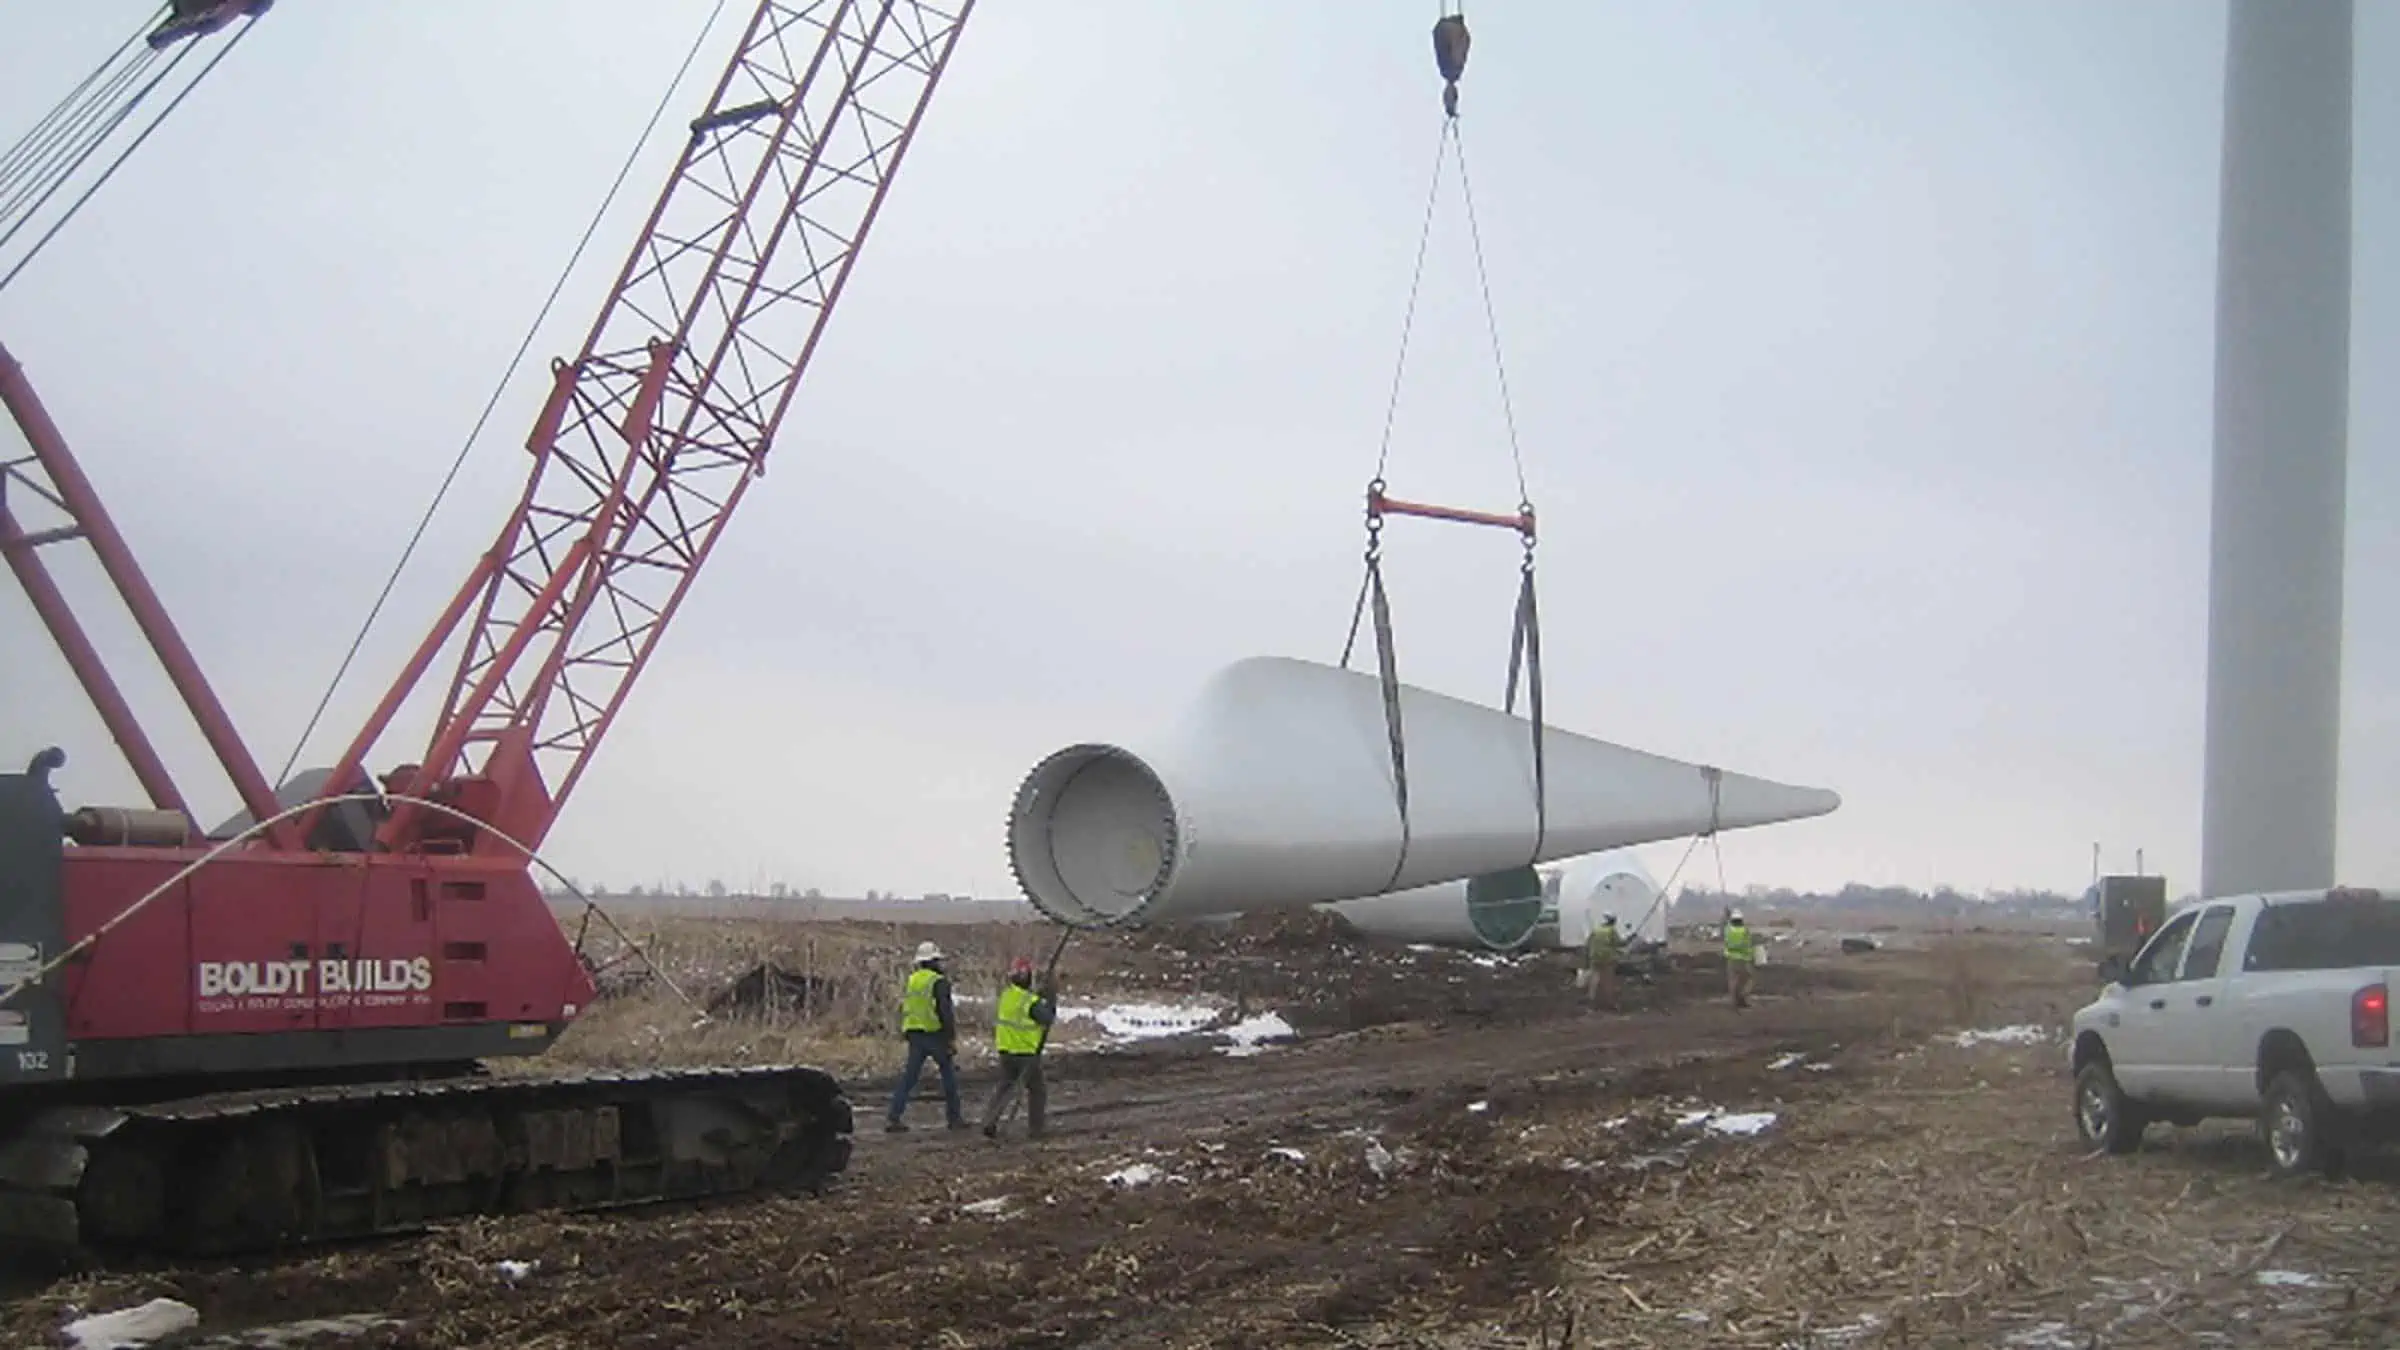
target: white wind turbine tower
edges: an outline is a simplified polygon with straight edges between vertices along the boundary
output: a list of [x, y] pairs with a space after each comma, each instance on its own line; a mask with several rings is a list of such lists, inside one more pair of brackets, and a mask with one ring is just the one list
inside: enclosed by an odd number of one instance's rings
[[2221, 186], [2201, 896], [2334, 884], [2341, 662], [2350, 315], [2353, 40], [2353, 0], [2230, 0]]

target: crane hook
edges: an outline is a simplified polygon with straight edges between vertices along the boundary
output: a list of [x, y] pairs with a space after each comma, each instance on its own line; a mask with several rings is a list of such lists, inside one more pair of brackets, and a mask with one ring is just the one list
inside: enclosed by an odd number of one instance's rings
[[1457, 116], [1458, 80], [1462, 77], [1468, 54], [1471, 38], [1461, 12], [1442, 16], [1433, 28], [1433, 40], [1438, 70], [1444, 81], [1443, 104], [1446, 115], [1452, 118]]

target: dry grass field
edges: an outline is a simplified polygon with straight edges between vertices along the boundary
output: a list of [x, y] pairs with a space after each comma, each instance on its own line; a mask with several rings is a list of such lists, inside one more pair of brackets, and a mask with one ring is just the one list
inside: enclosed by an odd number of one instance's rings
[[[2093, 1159], [2075, 1145], [2058, 1029], [2093, 986], [2081, 949], [2040, 933], [1909, 932], [1862, 956], [1804, 928], [1778, 929], [1753, 1009], [1726, 1007], [1714, 959], [1695, 949], [1609, 1014], [1580, 1007], [1563, 954], [1510, 960], [1367, 943], [1313, 917], [1157, 934], [1078, 937], [1060, 965], [1070, 1020], [1053, 1067], [1053, 1137], [1041, 1142], [874, 1129], [897, 1057], [891, 1009], [910, 948], [927, 936], [949, 949], [962, 995], [987, 995], [1013, 955], [1047, 959], [1051, 930], [1019, 924], [972, 926], [657, 917], [627, 929], [690, 1000], [610, 966], [615, 989], [545, 1060], [595, 1065], [804, 1059], [841, 1073], [863, 1118], [856, 1159], [834, 1192], [607, 1215], [468, 1222], [410, 1238], [249, 1262], [93, 1271], [23, 1292], [0, 1319], [10, 1344], [49, 1345], [69, 1313], [172, 1295], [201, 1310], [200, 1344], [547, 1347], [1197, 1347], [2004, 1346], [2379, 1345], [2400, 1342], [2400, 1275], [2390, 1257], [2400, 1197], [2382, 1163], [2345, 1182], [2271, 1183], [2249, 1137], [2228, 1127], [2164, 1131], [2143, 1155]], [[1244, 1055], [1213, 1030], [1141, 1040], [1109, 1035], [1100, 1008], [1204, 1003], [1194, 1023], [1276, 1011], [1298, 1036]], [[802, 1002], [704, 1009], [762, 963], [803, 978]], [[348, 1319], [295, 1338], [294, 1319]], [[989, 1067], [970, 1060], [970, 1092], [988, 1088]]]

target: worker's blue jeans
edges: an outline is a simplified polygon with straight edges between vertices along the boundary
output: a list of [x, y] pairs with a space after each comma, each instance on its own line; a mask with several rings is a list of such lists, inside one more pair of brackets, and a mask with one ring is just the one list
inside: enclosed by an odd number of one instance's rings
[[947, 1122], [957, 1124], [964, 1120], [953, 1054], [949, 1043], [939, 1032], [907, 1032], [908, 1053], [905, 1067], [890, 1104], [888, 1119], [899, 1122], [916, 1088], [925, 1063], [929, 1058], [937, 1065], [944, 1098]]

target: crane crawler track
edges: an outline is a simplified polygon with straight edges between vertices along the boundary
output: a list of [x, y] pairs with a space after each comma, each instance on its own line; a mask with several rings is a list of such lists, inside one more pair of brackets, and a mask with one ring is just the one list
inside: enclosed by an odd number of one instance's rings
[[821, 1191], [849, 1162], [853, 1121], [850, 1103], [830, 1073], [800, 1065], [552, 1076], [486, 1076], [215, 1093], [139, 1104], [57, 1105], [27, 1118], [0, 1143], [0, 1244], [66, 1261], [120, 1251], [218, 1255], [417, 1230], [438, 1220], [477, 1215], [604, 1209], [765, 1189]]

